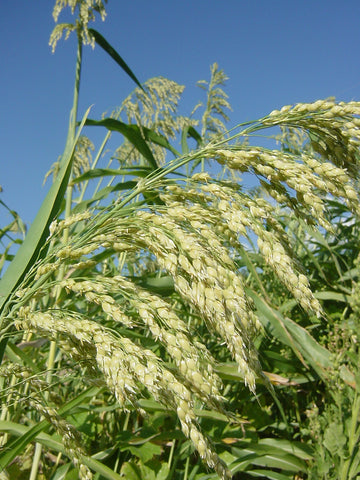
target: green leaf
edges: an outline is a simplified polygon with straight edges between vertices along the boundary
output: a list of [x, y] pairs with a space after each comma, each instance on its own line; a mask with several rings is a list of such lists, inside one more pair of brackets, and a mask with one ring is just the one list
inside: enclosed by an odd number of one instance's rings
[[[0, 281], [0, 315], [11, 294], [21, 282], [24, 278], [26, 274], [40, 256], [40, 252], [48, 236], [50, 223], [54, 220], [60, 209], [68, 183], [72, 165], [72, 160], [76, 145], [82, 129], [91, 108], [86, 111], [79, 128], [74, 142], [66, 147], [60, 164], [60, 168], [56, 178], [37, 214], [22, 245]], [[7, 339], [2, 339], [0, 343], [0, 364], [7, 344]]]
[[192, 138], [197, 142], [197, 148], [199, 148], [202, 144], [202, 139], [201, 135], [197, 132], [193, 126], [189, 125], [188, 125], [183, 128], [181, 135], [181, 142], [182, 154], [184, 155], [189, 153], [189, 148], [187, 142], [187, 138], [191, 137]]
[[[105, 465], [100, 462], [95, 457], [88, 457], [84, 456], [81, 460], [86, 465], [93, 470], [109, 480], [122, 480], [122, 477]], [[39, 443], [55, 451], [67, 455], [61, 439], [58, 435], [51, 435], [41, 432], [40, 432], [33, 438]], [[12, 422], [0, 421], [0, 431], [9, 433], [13, 435], [20, 436], [24, 439], [33, 428]], [[2, 462], [0, 462], [0, 472], [7, 466]], [[17, 454], [23, 453], [22, 451], [18, 451]], [[5, 447], [7, 451], [9, 447]]]
[[257, 477], [264, 478], [268, 480], [293, 480], [294, 477], [293, 474], [286, 475], [284, 474], [268, 470], [262, 470], [258, 469], [256, 470], [250, 470], [246, 472], [248, 474], [252, 476]]
[[141, 279], [139, 283], [143, 287], [155, 293], [167, 296], [171, 295], [174, 291], [174, 281], [172, 277], [168, 276], [161, 277], [146, 277]]
[[148, 412], [152, 412], [161, 411], [163, 412], [170, 411], [170, 409], [168, 409], [163, 405], [153, 400], [143, 399], [139, 399], [138, 402], [141, 408], [142, 408]]
[[[35, 439], [39, 434], [49, 426], [49, 423], [45, 420], [44, 420], [30, 428], [28, 426], [23, 435], [6, 444], [5, 448], [0, 453], [0, 471], [5, 468], [8, 464], [14, 460], [16, 456], [21, 454], [29, 443]], [[72, 410], [76, 406], [82, 403], [87, 397], [96, 395], [101, 390], [96, 387], [92, 387], [76, 397], [76, 398], [69, 402], [64, 406], [59, 409], [59, 415], [64, 415]], [[7, 422], [0, 422], [0, 432], [2, 425], [3, 429]]]
[[[22, 435], [5, 446], [4, 450], [0, 454], [0, 473], [8, 465], [19, 455], [24, 451], [26, 447], [42, 430], [46, 428], [49, 425], [45, 420], [31, 428], [27, 428]], [[1, 430], [6, 428], [5, 422], [0, 422], [0, 428]]]
[[292, 442], [288, 440], [283, 439], [269, 438], [264, 438], [259, 440], [259, 445], [265, 445], [270, 446], [279, 451], [282, 451], [286, 453], [289, 453], [295, 456], [304, 460], [312, 460], [313, 456], [310, 448], [303, 443], [297, 442]]
[[11, 342], [10, 341], [7, 345], [6, 350], [6, 354], [9, 359], [13, 362], [16, 363], [20, 363], [24, 365], [25, 366], [30, 367], [33, 372], [38, 374], [41, 370], [33, 361], [33, 359], [29, 356], [22, 350]]
[[[246, 452], [241, 458], [241, 459], [231, 462], [226, 458], [230, 456], [231, 455], [227, 452], [223, 452], [225, 453], [221, 454], [221, 458], [225, 460], [231, 471], [233, 475], [238, 472], [247, 470], [248, 466], [252, 464], [252, 460], [258, 457], [257, 456], [257, 455], [253, 453]], [[211, 476], [205, 478], [219, 478], [215, 475]], [[224, 455], [227, 454], [229, 455]], [[203, 478], [202, 476], [201, 479]]]
[[280, 312], [272, 308], [259, 296], [253, 290], [247, 289], [247, 293], [253, 300], [258, 311], [259, 318], [264, 327], [269, 328], [276, 337], [283, 343], [291, 347], [294, 352], [305, 365], [310, 365], [320, 376], [324, 376], [324, 369], [332, 366], [331, 356], [330, 352], [320, 345], [316, 341], [304, 328], [297, 324], [287, 317], [283, 316]]
[[292, 455], [282, 452], [271, 446], [267, 446], [251, 443], [240, 450], [239, 448], [232, 448], [232, 453], [239, 456], [241, 458], [250, 454], [257, 454], [251, 461], [252, 465], [257, 465], [265, 467], [276, 468], [283, 470], [295, 472], [306, 471], [306, 463], [302, 460]]
[[65, 480], [67, 474], [71, 466], [70, 462], [57, 468], [55, 472], [51, 477], [50, 480]]
[[333, 422], [325, 429], [323, 444], [329, 452], [333, 455], [337, 455], [342, 456], [343, 449], [346, 443], [346, 437], [343, 432], [343, 426], [335, 422]]
[[121, 473], [121, 478], [129, 480], [142, 480], [142, 476], [141, 472], [139, 468], [136, 464], [128, 462], [124, 462], [121, 468], [120, 475]]
[[243, 381], [244, 380], [244, 376], [240, 371], [239, 373], [239, 368], [237, 364], [233, 362], [229, 362], [225, 364], [218, 364], [216, 367], [216, 373], [218, 373], [222, 379], [227, 380]]
[[91, 28], [90, 27], [89, 31], [93, 36], [96, 42], [103, 50], [107, 52], [110, 56], [127, 74], [142, 90], [144, 90], [141, 84], [135, 75], [130, 68], [123, 59], [116, 51], [99, 32]]
[[349, 474], [348, 478], [351, 479], [356, 478], [356, 474], [357, 476], [360, 472], [360, 450], [357, 450], [355, 456], [354, 454], [351, 460], [351, 465], [349, 470]]
[[132, 454], [141, 459], [142, 462], [145, 463], [150, 460], [156, 455], [160, 455], [162, 451], [162, 448], [158, 445], [152, 444], [151, 442], [147, 442], [139, 446], [127, 445], [121, 448], [122, 451], [127, 450], [131, 452]]
[[156, 476], [156, 480], [166, 480], [168, 477], [170, 471], [169, 467], [167, 463], [163, 463], [158, 471]]
[[86, 126], [102, 126], [106, 128], [111, 131], [116, 131], [120, 133], [126, 137], [135, 147], [140, 153], [149, 163], [153, 169], [157, 169], [158, 165], [153, 155], [142, 134], [142, 130], [136, 125], [132, 124], [126, 124], [118, 120], [107, 118], [99, 121], [87, 119]]
[[126, 137], [137, 149], [155, 170], [159, 167], [146, 141], [150, 141], [169, 150], [177, 157], [181, 155], [170, 144], [165, 137], [148, 128], [142, 126], [140, 127], [134, 124], [126, 124], [118, 120], [110, 118], [106, 118], [102, 120], [94, 120], [90, 119], [86, 121], [86, 126], [102, 126], [111, 131], [117, 131]]
[[168, 476], [170, 471], [168, 466], [165, 462], [161, 464], [159, 461], [151, 461], [146, 464], [140, 462], [140, 468], [142, 476], [142, 480], [165, 480]]
[[163, 135], [159, 134], [153, 130], [147, 128], [142, 126], [141, 129], [146, 139], [147, 140], [152, 142], [170, 151], [176, 157], [180, 157], [180, 152], [177, 151], [168, 141]]
[[333, 291], [321, 291], [319, 292], [315, 292], [314, 294], [315, 298], [319, 299], [320, 300], [329, 300], [343, 302], [349, 304], [351, 300], [351, 296], [346, 294]]
[[[320, 291], [318, 292], [314, 292], [314, 297], [319, 300], [326, 300], [342, 302], [348, 304], [350, 303], [351, 296], [346, 294], [332, 291]], [[286, 302], [279, 307], [279, 312], [284, 313], [290, 311], [295, 307], [298, 306], [298, 302], [293, 299]]]
[[193, 409], [197, 417], [202, 418], [207, 418], [207, 419], [220, 421], [228, 423], [229, 419], [229, 417], [215, 410], [213, 410]]
[[131, 175], [143, 178], [150, 174], [152, 170], [148, 168], [141, 166], [143, 167], [129, 167], [125, 169], [115, 169], [101, 168], [90, 170], [82, 174], [75, 178], [70, 182], [73, 184], [78, 184], [78, 183], [96, 178], [108, 176], [122, 176]]
[[122, 182], [112, 186], [105, 187], [98, 192], [93, 196], [90, 199], [84, 200], [77, 205], [73, 209], [73, 214], [81, 212], [89, 208], [89, 206], [107, 197], [111, 194], [115, 192], [126, 190], [131, 190], [136, 187], [138, 181], [128, 181], [126, 182]]

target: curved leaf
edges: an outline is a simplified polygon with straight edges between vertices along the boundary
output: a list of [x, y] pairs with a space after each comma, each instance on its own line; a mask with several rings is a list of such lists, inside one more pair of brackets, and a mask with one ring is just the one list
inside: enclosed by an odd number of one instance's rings
[[146, 130], [150, 131], [149, 129], [145, 129], [145, 127], [140, 128], [140, 127], [134, 124], [126, 124], [118, 120], [110, 118], [108, 118], [98, 121], [90, 119], [86, 121], [86, 126], [102, 126], [106, 128], [111, 131], [116, 131], [120, 133], [126, 137], [135, 147], [139, 152], [149, 163], [153, 168], [153, 169], [157, 169], [158, 167], [157, 163], [148, 145], [145, 140], [146, 136]]
[[259, 296], [253, 291], [247, 289], [247, 293], [253, 300], [258, 311], [260, 321], [266, 327], [270, 327], [276, 337], [283, 343], [291, 347], [294, 352], [304, 365], [310, 365], [321, 377], [324, 376], [324, 369], [332, 366], [331, 357], [330, 352], [320, 345], [316, 341], [305, 329], [287, 317], [283, 316], [280, 312], [272, 308]]
[[175, 157], [179, 157], [180, 153], [172, 146], [164, 136], [155, 132], [155, 131], [144, 126], [139, 127], [137, 124], [128, 124], [112, 118], [106, 118], [101, 120], [95, 120], [89, 119], [85, 122], [87, 126], [102, 126], [111, 131], [116, 131], [124, 135], [150, 163], [153, 168], [157, 168], [157, 163], [146, 141], [149, 141], [169, 150]]
[[245, 455], [254, 454], [257, 456], [252, 460], [252, 464], [265, 467], [276, 468], [287, 471], [297, 472], [306, 470], [306, 462], [294, 455], [285, 452], [275, 447], [266, 445], [261, 445], [257, 443], [252, 443], [248, 444], [244, 444], [244, 448], [233, 447], [231, 450], [234, 455], [238, 455], [241, 461]]
[[125, 169], [120, 169], [100, 168], [89, 170], [84, 173], [73, 179], [72, 178], [71, 184], [77, 184], [81, 182], [97, 178], [108, 176], [124, 176], [129, 175], [136, 176], [144, 178], [152, 171], [148, 168], [142, 166], [140, 167], [128, 167]]
[[187, 142], [187, 138], [191, 137], [192, 138], [197, 142], [197, 147], [200, 147], [202, 143], [202, 138], [201, 136], [192, 125], [188, 125], [183, 128], [181, 135], [181, 142], [182, 152], [183, 154], [187, 154], [189, 152], [189, 148]]
[[107, 52], [110, 56], [127, 74], [143, 91], [143, 87], [135, 75], [130, 68], [123, 59], [116, 51], [99, 32], [91, 28], [90, 27], [89, 31], [94, 37], [96, 42], [103, 50]]
[[136, 181], [129, 181], [125, 182], [122, 182], [112, 186], [105, 187], [102, 189], [89, 199], [83, 201], [74, 207], [73, 212], [74, 214], [82, 212], [86, 210], [91, 205], [107, 197], [112, 193], [125, 190], [130, 190], [136, 187], [137, 183]]
[[293, 474], [291, 474], [287, 475], [282, 473], [266, 470], [256, 469], [246, 472], [249, 474], [254, 477], [260, 478], [264, 478], [267, 480], [293, 480]]
[[[60, 163], [60, 168], [57, 176], [53, 184], [45, 198], [32, 224], [24, 241], [18, 251], [14, 259], [9, 266], [0, 281], [0, 314], [11, 294], [21, 282], [38, 257], [49, 233], [49, 228], [50, 224], [59, 212], [64, 196], [67, 187], [72, 165], [72, 159], [79, 136], [90, 110], [90, 107], [86, 112], [81, 123], [74, 141], [66, 146], [65, 150]], [[6, 347], [7, 339], [0, 340], [0, 363]]]

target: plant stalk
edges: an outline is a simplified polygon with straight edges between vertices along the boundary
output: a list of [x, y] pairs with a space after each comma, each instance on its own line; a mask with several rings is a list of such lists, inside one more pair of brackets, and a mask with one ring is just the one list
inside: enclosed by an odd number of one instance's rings
[[[75, 141], [76, 133], [76, 122], [78, 110], [81, 70], [82, 58], [82, 41], [79, 33], [78, 32], [77, 41], [77, 53], [75, 73], [75, 80], [73, 100], [73, 105], [70, 114], [69, 124], [67, 138], [64, 153], [68, 150]], [[47, 373], [46, 380], [49, 385], [52, 381], [53, 371], [55, 363], [57, 343], [55, 340], [50, 342], [50, 347], [47, 362]], [[36, 443], [34, 456], [29, 480], [36, 480], [39, 467], [42, 449], [42, 445], [40, 443]], [[70, 184], [72, 175], [70, 172], [69, 183], [66, 192], [65, 219], [69, 217], [71, 212], [73, 187]], [[69, 236], [69, 230], [67, 227], [63, 233], [63, 243], [66, 244]], [[59, 286], [56, 291], [55, 298], [55, 305], [61, 293], [61, 287]], [[62, 266], [59, 273], [58, 280], [61, 281], [64, 275], [64, 267]], [[48, 400], [49, 396], [49, 390], [45, 394], [45, 399]]]

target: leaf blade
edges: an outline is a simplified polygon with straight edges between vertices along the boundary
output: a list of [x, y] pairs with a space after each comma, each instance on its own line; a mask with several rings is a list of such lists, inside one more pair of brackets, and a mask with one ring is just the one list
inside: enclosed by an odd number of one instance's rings
[[144, 90], [140, 82], [137, 78], [133, 72], [123, 59], [116, 51], [99, 32], [94, 29], [90, 28], [89, 31], [93, 36], [97, 44], [108, 54], [142, 90]]
[[90, 119], [86, 120], [86, 126], [103, 126], [111, 131], [116, 131], [120, 133], [126, 137], [136, 148], [144, 157], [149, 163], [153, 169], [157, 169], [158, 167], [157, 163], [146, 141], [142, 132], [146, 132], [145, 126], [140, 129], [137, 125], [131, 124], [126, 124], [118, 120], [110, 118], [108, 118], [98, 121]]
[[[72, 160], [77, 142], [90, 110], [90, 106], [83, 118], [73, 143], [67, 144], [60, 165], [59, 173], [45, 198], [32, 224], [24, 241], [20, 247], [15, 257], [0, 280], [0, 315], [12, 293], [21, 282], [31, 267], [38, 257], [43, 246], [48, 236], [50, 224], [58, 213], [67, 187], [72, 165]], [[7, 338], [0, 340], [0, 362], [1, 362], [7, 343]]]
[[272, 308], [258, 295], [253, 291], [247, 288], [247, 292], [253, 300], [258, 311], [260, 313], [259, 318], [264, 325], [268, 322], [272, 326], [280, 341], [291, 347], [303, 364], [306, 365], [304, 358], [321, 377], [324, 375], [324, 369], [332, 366], [331, 357], [330, 352], [323, 347], [302, 327], [289, 318]]

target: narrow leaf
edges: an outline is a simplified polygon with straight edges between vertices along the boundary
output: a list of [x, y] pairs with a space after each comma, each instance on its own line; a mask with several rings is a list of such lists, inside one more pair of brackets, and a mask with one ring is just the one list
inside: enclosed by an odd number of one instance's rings
[[320, 345], [316, 341], [304, 328], [297, 324], [287, 317], [283, 316], [280, 312], [272, 308], [259, 296], [254, 292], [248, 289], [247, 292], [254, 302], [259, 314], [259, 320], [266, 326], [271, 325], [273, 332], [281, 342], [291, 347], [300, 360], [306, 365], [304, 360], [322, 377], [324, 373], [323, 369], [332, 366], [330, 352]]
[[351, 296], [346, 294], [332, 291], [320, 291], [314, 293], [315, 298], [316, 298], [320, 300], [330, 300], [334, 301], [343, 302], [347, 304], [349, 304], [351, 300]]
[[144, 138], [146, 138], [146, 131], [145, 127], [140, 128], [134, 124], [126, 124], [118, 120], [110, 118], [107, 118], [99, 121], [87, 119], [86, 124], [88, 126], [102, 126], [106, 128], [111, 131], [116, 131], [124, 135], [135, 147], [144, 157], [154, 169], [157, 169], [157, 163], [149, 147]]
[[34, 373], [38, 373], [40, 372], [40, 368], [35, 364], [34, 363], [33, 358], [29, 356], [17, 346], [15, 345], [11, 342], [10, 341], [7, 345], [6, 350], [6, 354], [9, 359], [13, 362], [15, 363], [19, 363], [23, 364], [23, 365], [31, 368], [31, 369]]
[[144, 167], [133, 167], [135, 168], [117, 169], [99, 168], [97, 169], [89, 170], [86, 172], [73, 179], [71, 183], [76, 184], [89, 180], [102, 177], [109, 176], [124, 176], [129, 175], [136, 176], [144, 178], [151, 173], [151, 169]]
[[241, 457], [255, 452], [256, 456], [252, 461], [252, 464], [264, 467], [276, 468], [293, 472], [304, 471], [306, 470], [306, 462], [303, 460], [295, 456], [273, 447], [256, 443], [244, 444], [244, 448], [232, 447], [232, 454], [237, 454]]
[[200, 147], [202, 143], [202, 139], [201, 135], [197, 132], [193, 126], [189, 125], [188, 125], [183, 128], [181, 135], [181, 140], [182, 154], [184, 155], [189, 153], [189, 148], [187, 142], [187, 138], [191, 137], [192, 138], [197, 142], [197, 147], [199, 148]]
[[293, 474], [286, 475], [281, 473], [268, 470], [263, 470], [260, 469], [256, 470], [251, 470], [246, 473], [249, 473], [251, 476], [259, 478], [264, 478], [267, 480], [291, 480], [294, 478]]
[[264, 445], [272, 446], [275, 450], [279, 451], [281, 450], [287, 453], [293, 454], [293, 455], [304, 460], [311, 460], [313, 457], [311, 450], [306, 444], [299, 442], [292, 442], [288, 440], [284, 439], [279, 439], [270, 437], [268, 438], [264, 438], [259, 440], [259, 444]]
[[111, 194], [115, 192], [126, 190], [130, 190], [136, 187], [137, 183], [136, 181], [126, 181], [128, 182], [117, 183], [116, 185], [112, 186], [105, 187], [98, 192], [91, 198], [83, 201], [74, 207], [73, 213], [79, 213], [87, 209], [91, 205], [107, 197]]
[[174, 291], [174, 282], [172, 277], [168, 276], [164, 276], [162, 277], [147, 277], [139, 282], [142, 286], [155, 293], [167, 296], [171, 295]]
[[103, 50], [107, 52], [110, 56], [127, 74], [142, 90], [144, 90], [141, 84], [135, 75], [130, 68], [123, 59], [116, 51], [107, 41], [100, 33], [93, 29], [89, 29], [89, 31], [94, 37], [96, 42]]
[[[90, 107], [86, 112], [78, 130], [76, 137], [73, 143], [66, 147], [60, 165], [60, 169], [55, 181], [50, 189], [35, 218], [24, 241], [14, 259], [8, 267], [0, 281], [0, 315], [11, 294], [21, 282], [29, 270], [37, 259], [49, 233], [49, 228], [50, 224], [59, 212], [68, 183], [71, 170], [73, 156], [79, 136], [90, 110]], [[3, 356], [7, 343], [7, 339], [2, 339], [0, 343], [0, 363]]]

